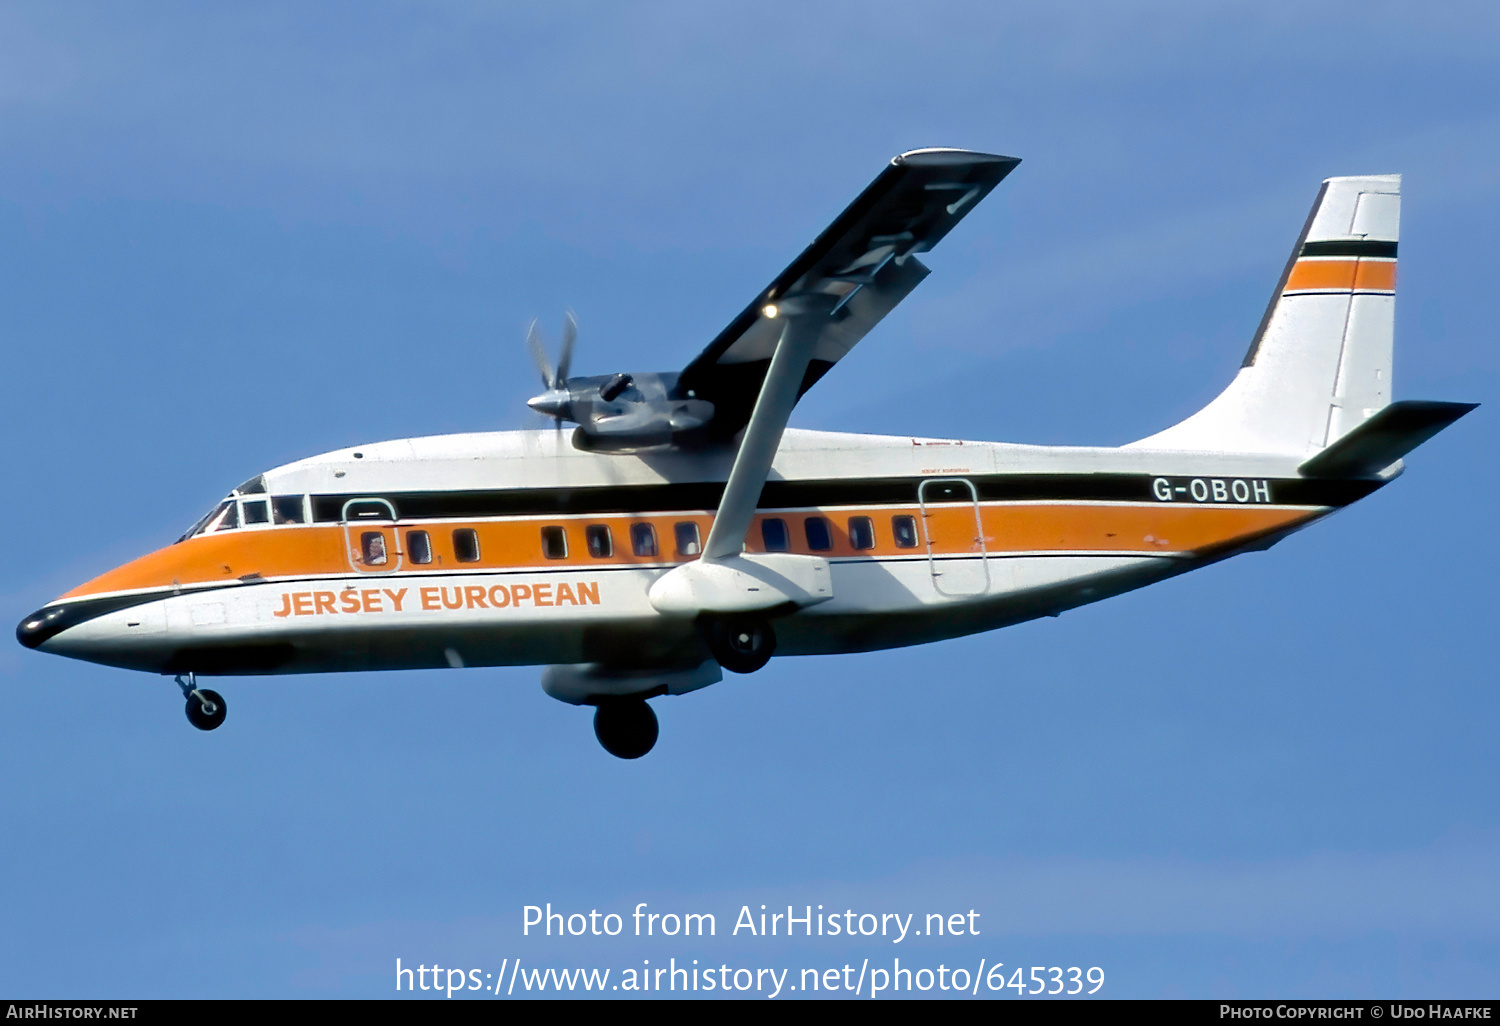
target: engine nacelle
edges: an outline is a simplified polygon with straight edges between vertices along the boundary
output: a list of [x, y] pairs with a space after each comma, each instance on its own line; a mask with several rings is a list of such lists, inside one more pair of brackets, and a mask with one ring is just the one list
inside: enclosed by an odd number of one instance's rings
[[690, 394], [678, 395], [676, 374], [646, 373], [571, 378], [528, 402], [537, 412], [578, 425], [572, 441], [580, 449], [624, 452], [685, 444], [705, 434], [715, 414], [714, 404]]

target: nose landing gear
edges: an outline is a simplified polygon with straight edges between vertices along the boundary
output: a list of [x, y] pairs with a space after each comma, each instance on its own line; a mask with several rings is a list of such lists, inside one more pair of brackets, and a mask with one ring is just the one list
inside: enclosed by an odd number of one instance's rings
[[195, 673], [189, 672], [185, 678], [179, 674], [174, 680], [182, 690], [186, 701], [185, 713], [188, 720], [197, 729], [205, 731], [214, 730], [224, 722], [227, 712], [226, 703], [222, 696], [213, 690], [198, 688]]

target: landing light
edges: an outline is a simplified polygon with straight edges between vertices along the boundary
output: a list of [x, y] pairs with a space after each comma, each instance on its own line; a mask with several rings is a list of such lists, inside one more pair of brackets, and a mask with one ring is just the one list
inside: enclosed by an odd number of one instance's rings
[[762, 314], [769, 319], [773, 319], [777, 317], [779, 313], [778, 307], [774, 303], [763, 306]]

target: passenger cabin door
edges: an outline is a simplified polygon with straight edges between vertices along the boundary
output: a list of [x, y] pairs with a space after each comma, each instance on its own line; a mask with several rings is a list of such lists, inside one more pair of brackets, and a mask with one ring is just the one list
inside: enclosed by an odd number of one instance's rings
[[984, 594], [990, 589], [991, 581], [976, 490], [969, 480], [956, 478], [927, 479], [919, 485], [919, 500], [932, 580], [936, 591], [943, 595], [957, 597]]
[[358, 572], [368, 574], [389, 574], [401, 568], [402, 555], [398, 547], [394, 508], [387, 500], [376, 498], [361, 498], [347, 501], [344, 505], [341, 518], [346, 542], [346, 553], [351, 567]]

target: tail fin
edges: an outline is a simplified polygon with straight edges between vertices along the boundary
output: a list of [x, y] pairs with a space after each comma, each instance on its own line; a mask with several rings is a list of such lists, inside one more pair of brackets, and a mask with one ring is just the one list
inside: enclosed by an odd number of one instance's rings
[[1135, 443], [1130, 447], [1307, 455], [1331, 445], [1389, 404], [1391, 393], [1395, 276], [1400, 204], [1400, 175], [1331, 178], [1325, 181], [1236, 378], [1213, 402], [1181, 423]]

